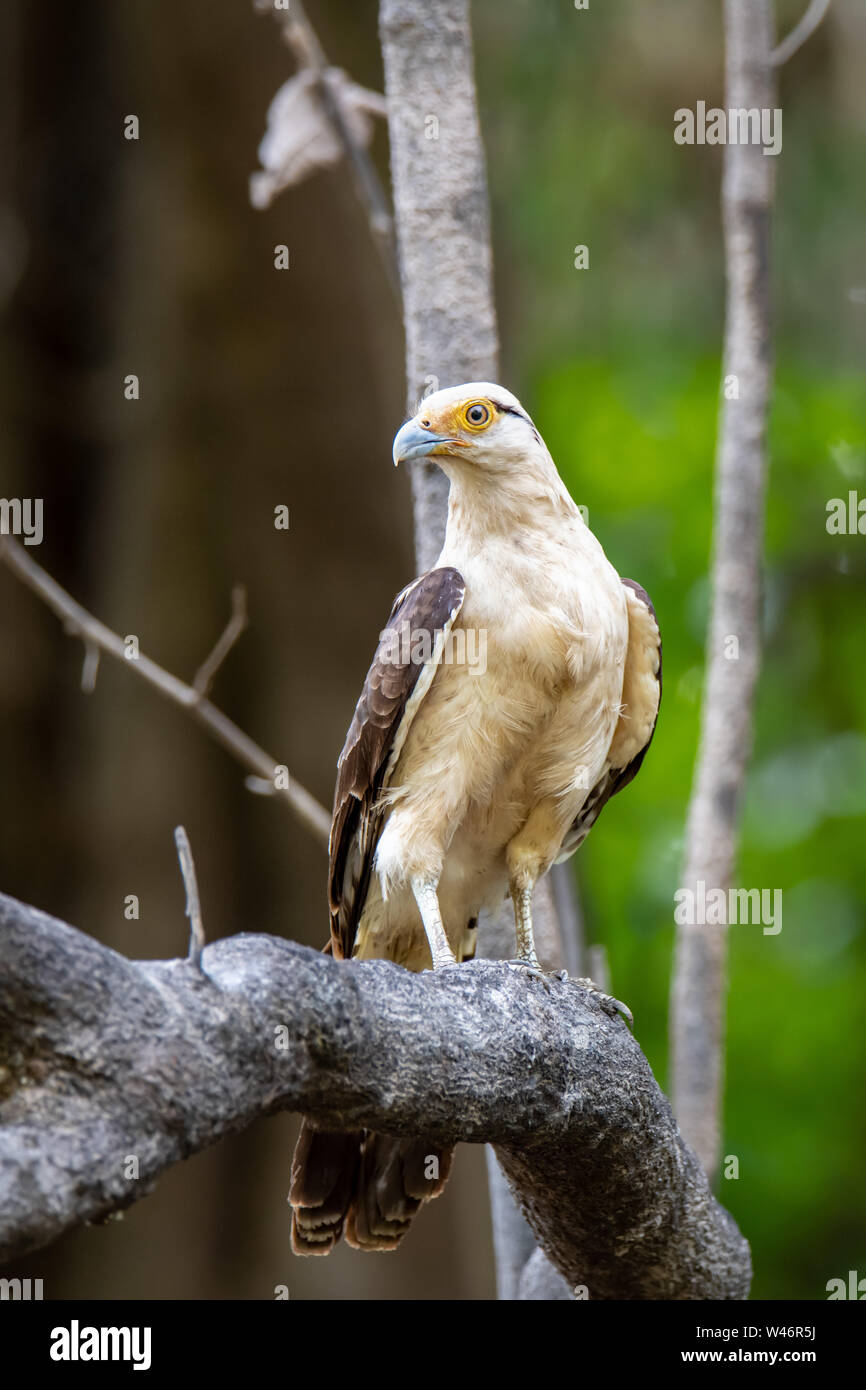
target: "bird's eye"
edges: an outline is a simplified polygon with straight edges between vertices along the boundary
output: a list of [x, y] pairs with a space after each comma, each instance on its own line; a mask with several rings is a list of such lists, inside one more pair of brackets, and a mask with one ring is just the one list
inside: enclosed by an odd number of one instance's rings
[[482, 402], [474, 402], [467, 407], [465, 411], [465, 419], [468, 425], [475, 428], [482, 428], [490, 422], [491, 416], [491, 412], [487, 405]]

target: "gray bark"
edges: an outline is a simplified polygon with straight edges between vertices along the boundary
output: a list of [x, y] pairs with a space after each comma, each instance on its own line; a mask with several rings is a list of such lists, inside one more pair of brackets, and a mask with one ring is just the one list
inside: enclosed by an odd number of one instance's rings
[[[413, 415], [422, 396], [432, 390], [471, 381], [496, 379], [498, 346], [493, 291], [486, 171], [476, 103], [468, 0], [381, 0], [380, 29], [385, 74], [395, 218], [403, 298], [406, 345], [407, 412]], [[417, 559], [420, 573], [432, 567], [444, 540], [448, 483], [436, 465], [424, 461], [411, 465]]]
[[[683, 888], [693, 890], [701, 879], [708, 889], [727, 889], [733, 878], [740, 804], [751, 749], [753, 695], [760, 662], [761, 574], [766, 456], [766, 427], [771, 383], [770, 340], [770, 222], [775, 161], [756, 144], [729, 144], [725, 146], [722, 203], [728, 292], [724, 352], [724, 375], [737, 377], [739, 398], [723, 400], [716, 469], [711, 606], [699, 751], [688, 817]], [[723, 1066], [727, 928], [692, 923], [678, 928], [672, 999], [673, 1102], [682, 1130], [712, 1176], [718, 1167]], [[725, 0], [726, 109], [774, 107], [772, 0]], [[732, 636], [739, 642], [736, 658], [726, 646]]]
[[[548, 1263], [534, 1267], [535, 1273], [529, 1284], [523, 1278], [535, 1254], [540, 1254], [533, 1233], [521, 1211], [492, 1149], [488, 1147], [487, 1166], [496, 1272], [497, 1296], [500, 1301], [572, 1297], [560, 1274]], [[537, 954], [543, 969], [552, 972], [563, 968], [566, 958], [566, 940], [556, 899], [554, 871], [537, 882], [533, 897], [533, 920]], [[496, 914], [482, 913], [478, 935], [478, 958], [490, 960], [504, 960], [513, 956], [515, 949], [515, 925], [512, 903], [507, 899]], [[565, 901], [568, 884], [561, 884], [560, 893]]]
[[[569, 1287], [584, 1283], [597, 1299], [736, 1299], [745, 1297], [749, 1280], [749, 1249], [729, 1215], [715, 1202], [696, 1156], [687, 1148], [639, 1047], [623, 1022], [604, 1013], [592, 995], [573, 983], [531, 981], [500, 963], [476, 961], [445, 972], [414, 974], [385, 961], [339, 962], [295, 943], [257, 935], [236, 935], [204, 949], [201, 971], [188, 961], [132, 962], [66, 925], [9, 897], [0, 900], [0, 1260], [43, 1245], [74, 1225], [102, 1218], [143, 1196], [167, 1167], [266, 1114], [296, 1109], [335, 1129], [367, 1128], [393, 1134], [429, 1134], [433, 1142], [491, 1142], [539, 1243]], [[287, 1046], [276, 1046], [280, 1028], [286, 1029]]]

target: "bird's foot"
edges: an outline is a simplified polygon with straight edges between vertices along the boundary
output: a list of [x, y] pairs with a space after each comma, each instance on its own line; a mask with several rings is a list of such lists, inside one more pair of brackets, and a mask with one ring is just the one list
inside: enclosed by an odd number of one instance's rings
[[554, 980], [558, 981], [567, 978], [567, 973], [562, 971], [550, 973], [544, 971], [536, 958], [518, 957], [502, 962], [510, 968], [523, 973], [532, 979], [541, 983], [549, 990]]
[[626, 1021], [633, 1029], [634, 1020], [631, 1010], [623, 1003], [604, 991], [590, 978], [582, 977], [572, 981], [588, 990], [597, 1000], [606, 1013], [613, 1018], [620, 1014]]

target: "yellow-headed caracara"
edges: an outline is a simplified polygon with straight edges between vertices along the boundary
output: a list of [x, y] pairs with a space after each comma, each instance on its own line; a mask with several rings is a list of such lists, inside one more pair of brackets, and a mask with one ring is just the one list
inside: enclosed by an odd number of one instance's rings
[[[474, 956], [478, 915], [511, 897], [516, 917], [517, 964], [538, 975], [531, 911], [532, 890], [541, 875], [580, 846], [607, 800], [635, 776], [653, 735], [661, 692], [661, 643], [654, 610], [645, 590], [616, 573], [572, 500], [534, 424], [513, 394], [492, 383], [472, 383], [440, 391], [427, 398], [394, 439], [394, 463], [431, 456], [450, 479], [447, 531], [437, 565], [398, 595], [365, 682], [339, 762], [330, 845], [331, 951], [336, 958], [386, 958], [415, 971], [445, 968]], [[303, 1254], [328, 1253], [344, 1231], [349, 1243], [365, 1249], [393, 1249], [421, 1203], [442, 1191], [452, 1156], [427, 1140], [317, 1131], [305, 1120], [296, 1150], [291, 1185], [293, 1249]]]

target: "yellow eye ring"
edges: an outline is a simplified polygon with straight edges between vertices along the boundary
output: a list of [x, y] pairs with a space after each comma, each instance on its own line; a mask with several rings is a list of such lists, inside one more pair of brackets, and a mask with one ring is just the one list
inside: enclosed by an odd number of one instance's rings
[[462, 410], [463, 420], [466, 427], [472, 430], [484, 430], [491, 422], [494, 417], [489, 406], [485, 401], [478, 400], [467, 403]]

